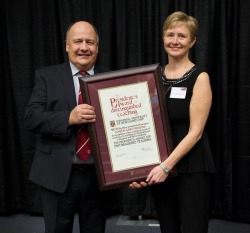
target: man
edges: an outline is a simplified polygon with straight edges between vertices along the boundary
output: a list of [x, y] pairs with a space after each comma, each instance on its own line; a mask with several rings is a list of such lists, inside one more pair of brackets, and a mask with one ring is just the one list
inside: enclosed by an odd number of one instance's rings
[[104, 232], [105, 222], [99, 198], [98, 187], [92, 155], [87, 159], [83, 160], [78, 157], [76, 153], [77, 135], [81, 126], [87, 126], [84, 124], [95, 122], [96, 115], [93, 107], [87, 104], [78, 104], [79, 82], [80, 72], [85, 72], [89, 75], [105, 71], [94, 65], [97, 58], [99, 41], [98, 34], [94, 26], [82, 20], [71, 25], [67, 31], [66, 40], [66, 49], [69, 61], [63, 64], [38, 69], [35, 74], [35, 85], [30, 98], [25, 114], [25, 124], [27, 129], [32, 132], [40, 135], [30, 174], [30, 179], [34, 182], [41, 186], [42, 202], [46, 233], [67, 233], [72, 232], [74, 216], [75, 212], [79, 212], [80, 232], [95, 233], [99, 233]]

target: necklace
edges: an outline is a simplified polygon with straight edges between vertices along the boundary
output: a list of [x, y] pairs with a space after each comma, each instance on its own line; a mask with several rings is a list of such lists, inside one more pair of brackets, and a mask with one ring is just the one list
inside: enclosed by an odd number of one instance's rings
[[189, 76], [198, 68], [195, 66], [193, 66], [190, 70], [185, 73], [181, 78], [175, 79], [167, 79], [164, 72], [165, 68], [166, 67], [162, 67], [162, 71], [161, 69], [162, 75], [162, 79], [163, 85], [167, 85], [171, 87], [174, 85], [182, 82], [189, 78]]
[[164, 86], [168, 87], [166, 88], [164, 96], [166, 100], [166, 96], [169, 91], [172, 87], [172, 86], [182, 82], [188, 79], [190, 76], [197, 68], [196, 66], [193, 66], [190, 70], [185, 73], [181, 78], [177, 79], [167, 79], [164, 72], [165, 68], [166, 67], [162, 67], [161, 71], [162, 75], [162, 80], [163, 86]]

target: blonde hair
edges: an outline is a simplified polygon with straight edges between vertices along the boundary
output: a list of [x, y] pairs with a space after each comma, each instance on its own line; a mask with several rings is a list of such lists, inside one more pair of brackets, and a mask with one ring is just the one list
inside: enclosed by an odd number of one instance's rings
[[192, 42], [194, 40], [195, 40], [198, 30], [198, 21], [193, 17], [188, 15], [183, 12], [179, 11], [177, 11], [168, 16], [164, 23], [162, 33], [164, 38], [165, 31], [175, 26], [179, 23], [185, 23], [187, 26], [190, 32]]

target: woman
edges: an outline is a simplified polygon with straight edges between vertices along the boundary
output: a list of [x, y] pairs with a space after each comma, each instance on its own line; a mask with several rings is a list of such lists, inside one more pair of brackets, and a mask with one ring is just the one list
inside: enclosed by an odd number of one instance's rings
[[[196, 35], [198, 28], [198, 24], [196, 19], [181, 12], [175, 12], [168, 17], [165, 22], [163, 28], [163, 35], [164, 47], [168, 57], [168, 64], [162, 67], [162, 79], [163, 83], [166, 87], [166, 94], [165, 94], [172, 134], [174, 149], [167, 159], [162, 163], [151, 170], [145, 182], [138, 183], [134, 182], [129, 186], [132, 188], [140, 188], [151, 184], [151, 191], [153, 196], [162, 233], [207, 233], [208, 229], [211, 173], [215, 172], [215, 170], [207, 136], [204, 130], [211, 106], [212, 100], [212, 93], [208, 74], [192, 62], [189, 58], [189, 51], [196, 42]], [[178, 173], [177, 177], [167, 179], [173, 167], [177, 169]]]

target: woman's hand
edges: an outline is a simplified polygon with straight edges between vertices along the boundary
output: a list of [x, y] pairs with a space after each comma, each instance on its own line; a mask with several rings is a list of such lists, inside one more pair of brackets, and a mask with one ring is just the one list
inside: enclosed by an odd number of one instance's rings
[[142, 182], [138, 183], [139, 182], [134, 182], [130, 184], [129, 183], [129, 187], [133, 189], [139, 189], [143, 187], [146, 187], [148, 184], [146, 182]]
[[157, 184], [164, 182], [168, 176], [168, 174], [164, 172], [162, 168], [160, 166], [156, 166], [156, 167], [152, 169], [147, 178], [146, 181], [148, 185]]
[[130, 184], [129, 183], [129, 187], [133, 189], [139, 189], [146, 186], [151, 185], [158, 184], [164, 182], [168, 176], [169, 175], [165, 172], [163, 170], [160, 166], [156, 166], [156, 167], [152, 169], [147, 178], [145, 182], [139, 182], [141, 183], [135, 182], [134, 182]]

